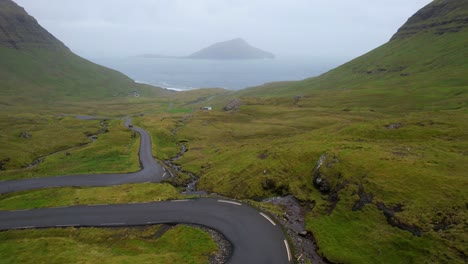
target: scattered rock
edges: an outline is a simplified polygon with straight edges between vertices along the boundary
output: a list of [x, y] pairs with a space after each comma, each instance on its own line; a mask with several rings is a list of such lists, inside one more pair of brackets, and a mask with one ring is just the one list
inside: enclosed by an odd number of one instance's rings
[[388, 207], [384, 205], [386, 204], [381, 203], [377, 203], [377, 208], [382, 211], [387, 220], [388, 224], [392, 225], [391, 226], [399, 228], [399, 229], [407, 231], [411, 233], [415, 236], [420, 237], [423, 235], [423, 232], [419, 227], [401, 222], [398, 218], [395, 217], [395, 213], [398, 212], [402, 212], [403, 210], [402, 205], [397, 205], [393, 207]]
[[210, 257], [210, 264], [214, 264], [227, 263], [227, 262], [232, 254], [232, 249], [233, 247], [231, 243], [220, 233], [215, 230], [202, 226], [195, 226], [197, 227], [208, 233], [213, 239], [218, 246], [218, 251], [215, 255]]
[[31, 133], [27, 132], [21, 132], [19, 135], [19, 137], [27, 139], [32, 137]]
[[[310, 263], [319, 264], [330, 263], [329, 261], [318, 254], [318, 247], [316, 244], [315, 239], [312, 233], [305, 230], [305, 211], [301, 205], [301, 202], [297, 200], [293, 195], [289, 195], [282, 197], [276, 197], [263, 200], [263, 202], [282, 206], [286, 210], [285, 214], [281, 216], [277, 215], [273, 215], [276, 221], [280, 222], [284, 226], [287, 233], [294, 245], [296, 255], [294, 257], [297, 261], [294, 263], [303, 264]], [[311, 204], [305, 204], [306, 209]]]
[[239, 109], [241, 105], [241, 100], [237, 98], [233, 99], [222, 109], [225, 111], [235, 111], [239, 110]]
[[369, 193], [366, 193], [362, 184], [360, 184], [359, 187], [358, 194], [360, 198], [361, 199], [357, 200], [352, 209], [352, 211], [358, 211], [362, 209], [366, 204], [368, 204], [372, 203], [373, 199], [373, 194]]
[[268, 158], [269, 156], [267, 152], [264, 152], [260, 154], [256, 157], [259, 159], [264, 160]]
[[72, 154], [70, 152], [66, 152], [65, 154], [66, 156], [70, 156]]
[[304, 98], [304, 96], [302, 95], [297, 95], [293, 97], [293, 104], [295, 104], [299, 103], [300, 99]]
[[45, 157], [40, 157], [42, 158], [38, 158], [34, 160], [33, 161], [33, 162], [24, 167], [26, 168], [30, 168], [35, 167], [41, 163], [45, 160]]
[[262, 181], [261, 185], [264, 190], [272, 190], [276, 188], [277, 186], [276, 187], [276, 182], [272, 179], [267, 178]]
[[6, 158], [2, 160], [0, 160], [0, 170], [6, 170], [6, 165], [10, 160], [10, 158]]
[[286, 195], [288, 196], [269, 198], [262, 201], [263, 202], [281, 206], [285, 209], [285, 215], [282, 216], [286, 219], [289, 226], [297, 233], [303, 232], [305, 229], [305, 214], [298, 200], [292, 195]]
[[403, 125], [400, 123], [394, 123], [387, 125], [386, 128], [391, 129], [398, 129], [402, 127]]

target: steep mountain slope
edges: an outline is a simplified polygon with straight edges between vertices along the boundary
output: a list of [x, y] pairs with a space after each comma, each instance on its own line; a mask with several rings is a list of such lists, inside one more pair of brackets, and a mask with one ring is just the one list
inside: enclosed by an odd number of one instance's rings
[[237, 96], [279, 97], [301, 95], [305, 97], [302, 103], [306, 105], [324, 106], [337, 105], [348, 107], [359, 107], [366, 103], [370, 107], [385, 107], [394, 106], [400, 109], [419, 109], [427, 107], [456, 108], [466, 105], [468, 99], [467, 95], [468, 49], [468, 1], [450, 0], [437, 0], [428, 5], [409, 19], [388, 43], [321, 76], [297, 82], [276, 83], [244, 90], [239, 92]]
[[24, 9], [21, 8], [13, 2], [8, 0], [2, 0], [0, 3], [0, 45], [16, 49], [24, 49], [32, 47], [37, 47], [58, 50], [68, 50], [65, 45], [48, 32], [41, 27], [33, 17], [27, 15]]
[[149, 93], [156, 92], [146, 88], [137, 87], [131, 79], [116, 71], [92, 63], [74, 54], [63, 44], [38, 24], [36, 20], [27, 14], [25, 10], [10, 0], [0, 0], [0, 77], [1, 81], [0, 86], [1, 92], [0, 105], [14, 105], [20, 103], [31, 103], [50, 104], [60, 101], [98, 99], [126, 96], [136, 89], [143, 89]]
[[244, 40], [239, 38], [232, 40], [216, 43], [190, 55], [188, 58], [203, 59], [230, 60], [228, 59], [272, 59], [275, 57], [273, 54], [254, 47], [249, 44]]

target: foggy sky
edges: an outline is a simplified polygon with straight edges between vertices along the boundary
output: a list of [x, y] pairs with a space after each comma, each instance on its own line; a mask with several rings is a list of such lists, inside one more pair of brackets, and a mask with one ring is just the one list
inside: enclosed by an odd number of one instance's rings
[[431, 1], [427, 0], [327, 0], [323, 1], [313, 0], [120, 0], [82, 0], [78, 1], [50, 0], [13, 0], [38, 20], [40, 24], [62, 41], [75, 52], [82, 56], [95, 58], [104, 57], [122, 57], [148, 53], [170, 55], [186, 55], [213, 43], [240, 37], [257, 47], [274, 53], [279, 56], [301, 55], [322, 57], [351, 58], [358, 56], [385, 43], [410, 16]]

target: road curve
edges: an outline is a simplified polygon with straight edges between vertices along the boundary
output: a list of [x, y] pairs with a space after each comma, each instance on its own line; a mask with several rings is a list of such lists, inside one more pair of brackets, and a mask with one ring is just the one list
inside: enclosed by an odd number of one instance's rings
[[143, 129], [136, 127], [130, 127], [131, 121], [130, 119], [126, 119], [125, 124], [126, 127], [140, 134], [140, 142], [139, 155], [141, 170], [133, 173], [111, 174], [92, 174], [70, 175], [49, 177], [28, 179], [4, 181], [0, 181], [0, 194], [5, 194], [11, 192], [22, 191], [55, 187], [86, 187], [109, 186], [133, 183], [154, 182], [160, 182], [166, 177], [165, 169], [152, 157], [152, 150], [151, 139], [148, 133]]
[[[233, 247], [233, 251], [228, 263], [272, 264], [291, 263], [292, 259], [290, 248], [280, 227], [271, 218], [249, 206], [232, 201], [209, 198], [135, 204], [78, 206], [59, 208], [51, 208], [11, 211], [0, 211], [0, 230], [39, 228], [49, 228], [73, 226], [78, 227], [107, 227], [149, 225], [167, 223], [183, 223], [201, 225], [214, 229], [223, 234]], [[44, 188], [74, 186], [108, 186], [128, 183], [149, 182], [160, 182], [164, 177], [164, 169], [153, 159], [151, 151], [151, 138], [145, 130], [135, 127], [129, 127], [131, 121], [127, 119], [124, 125], [141, 134], [141, 138], [139, 154], [142, 170], [138, 172], [125, 174], [90, 174], [7, 181], [0, 182], [0, 194], [12, 192]]]
[[137, 204], [116, 205], [82, 206], [62, 208], [39, 209], [23, 211], [0, 211], [0, 230], [24, 228], [58, 227], [71, 226], [89, 227], [93, 226], [102, 227], [129, 226], [165, 223], [187, 223], [207, 226], [221, 232], [233, 246], [233, 253], [228, 263], [276, 264], [288, 263], [288, 255], [284, 236], [280, 227], [273, 224], [256, 210], [244, 204], [239, 205], [223, 202], [210, 198], [201, 198], [192, 200], [173, 201]]

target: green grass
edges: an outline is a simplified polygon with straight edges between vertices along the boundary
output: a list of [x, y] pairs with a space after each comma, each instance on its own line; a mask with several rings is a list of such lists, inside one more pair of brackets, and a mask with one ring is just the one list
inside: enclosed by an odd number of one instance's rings
[[320, 253], [327, 256], [329, 260], [335, 263], [464, 263], [463, 259], [459, 256], [459, 252], [464, 249], [460, 243], [457, 250], [452, 246], [457, 243], [442, 241], [441, 237], [453, 237], [458, 236], [465, 240], [467, 236], [456, 232], [463, 233], [463, 229], [439, 233], [432, 231], [425, 234], [421, 237], [416, 237], [406, 232], [388, 225], [380, 212], [373, 206], [365, 206], [362, 211], [352, 212], [348, 209], [354, 201], [342, 201], [331, 216], [314, 217], [309, 215], [307, 225], [308, 229], [313, 230], [320, 247]]
[[[138, 157], [139, 141], [139, 137], [132, 138], [132, 132], [123, 126], [121, 120], [111, 120], [107, 122], [109, 132], [99, 135], [97, 141], [88, 145], [78, 148], [61, 151], [45, 158], [44, 162], [33, 168], [1, 171], [0, 176], [1, 180], [14, 179], [45, 177], [49, 176], [91, 173], [109, 173], [132, 172], [140, 170]], [[23, 139], [16, 136], [18, 134], [21, 129], [17, 129], [13, 132], [10, 132], [11, 137], [5, 138], [6, 145], [12, 144], [11, 139], [15, 137], [15, 141], [20, 143], [12, 145], [12, 148], [19, 144], [25, 151], [31, 151], [38, 146], [45, 148], [39, 153], [33, 152], [35, 158], [46, 154], [46, 151], [54, 152], [74, 145], [66, 146], [66, 144], [71, 144], [74, 136], [82, 140], [81, 144], [90, 142], [91, 140], [87, 138], [85, 134], [92, 134], [103, 128], [95, 125], [100, 121], [80, 121], [70, 117], [66, 119], [70, 127], [65, 127], [61, 130], [55, 125], [45, 125], [38, 129], [37, 135], [33, 132], [33, 137], [29, 139]], [[94, 131], [90, 132], [84, 132], [87, 126], [94, 125]], [[54, 149], [55, 143], [66, 141]], [[4, 153], [6, 155], [15, 155], [14, 151]], [[22, 163], [32, 162], [32, 154], [30, 160]], [[17, 151], [21, 158], [22, 152]]]
[[104, 228], [87, 228], [77, 229], [73, 228], [12, 231], [0, 232], [0, 258], [2, 263], [124, 263], [209, 263], [209, 257], [217, 251], [217, 246], [208, 234], [197, 228], [179, 225], [169, 230], [160, 238], [153, 237], [161, 226], [110, 229]]
[[[321, 76], [297, 82], [280, 82], [231, 93], [221, 90], [211, 89], [179, 93], [143, 88], [143, 98], [112, 97], [119, 88], [122, 95], [129, 89], [125, 80], [109, 87], [99, 76], [89, 75], [76, 69], [84, 66], [82, 61], [72, 68], [62, 63], [37, 77], [31, 71], [47, 58], [64, 60], [46, 52], [19, 54], [1, 48], [3, 68], [11, 71], [0, 70], [0, 77], [8, 87], [0, 100], [0, 110], [4, 110], [2, 140], [8, 147], [4, 152], [19, 158], [30, 149], [26, 141], [8, 145], [17, 131], [37, 127], [39, 131], [52, 131], [32, 136], [41, 139], [30, 148], [40, 150], [8, 165], [16, 168], [39, 153], [60, 149], [55, 145], [48, 146], [44, 142], [54, 138], [53, 131], [61, 134], [77, 120], [62, 121], [52, 118], [57, 112], [120, 116], [143, 113], [134, 123], [149, 130], [153, 141], [153, 154], [161, 160], [173, 157], [179, 150], [178, 142], [187, 145], [190, 150], [177, 162], [186, 170], [200, 175], [199, 188], [231, 197], [253, 199], [292, 194], [299, 199], [315, 206], [307, 215], [307, 229], [314, 233], [321, 253], [336, 263], [464, 263], [468, 251], [466, 229], [468, 189], [468, 138], [467, 134], [468, 70], [468, 30], [466, 26], [456, 33], [435, 34], [444, 24], [404, 38], [398, 38]], [[111, 169], [129, 171], [135, 163], [135, 140], [130, 139], [128, 132], [111, 129], [110, 133], [95, 143], [69, 156], [55, 155], [38, 167], [34, 174], [52, 175], [61, 173], [102, 172]], [[92, 194], [92, 189], [58, 189], [11, 194], [2, 201], [4, 208], [22, 208], [56, 206], [60, 203], [55, 197], [64, 197], [64, 204], [143, 200], [159, 197], [153, 186], [132, 186], [128, 193], [112, 196], [115, 187], [99, 190], [107, 195]], [[332, 187], [343, 186], [338, 192], [339, 199], [334, 210], [330, 211], [329, 196], [319, 192], [313, 184], [313, 172], [320, 156], [325, 153], [339, 161], [321, 171]], [[376, 203], [392, 206], [401, 205], [404, 211], [395, 213], [395, 218], [403, 223], [416, 226], [424, 232], [421, 238], [389, 225], [382, 212], [377, 210]], [[47, 96], [45, 89], [50, 84], [63, 88], [58, 94], [32, 101], [31, 105], [20, 110], [18, 93], [23, 96], [34, 89]], [[9, 118], [32, 112], [48, 114], [49, 123], [41, 126], [30, 121], [16, 123]], [[358, 198], [359, 185], [374, 196], [373, 202], [359, 211], [351, 211]], [[466, 3], [462, 1], [444, 1], [464, 6], [434, 21], [450, 20], [457, 16], [467, 16]], [[73, 146], [82, 142], [83, 126], [97, 126], [91, 122], [72, 128], [78, 134], [60, 145]], [[240, 111], [231, 113], [221, 112], [222, 107], [235, 96], [243, 101]], [[92, 96], [87, 89], [75, 91], [73, 87], [96, 87], [97, 82], [104, 86]], [[196, 111], [203, 106], [213, 106], [214, 111]], [[445, 222], [445, 229], [435, 231], [436, 224]], [[387, 125], [399, 123], [403, 127], [390, 130]], [[81, 73], [70, 79], [65, 78], [76, 70]], [[25, 171], [15, 177], [31, 177]], [[1, 176], [12, 175], [10, 167]], [[303, 95], [296, 103], [292, 98], [297, 95]], [[43, 102], [54, 102], [45, 108]], [[61, 76], [60, 68], [68, 69]], [[79, 98], [91, 98], [86, 103]]]
[[[85, 144], [91, 141], [87, 136], [96, 133], [103, 128], [99, 125], [99, 121], [84, 121], [78, 120], [73, 117], [29, 114], [23, 113], [17, 114], [2, 113], [0, 116], [0, 121], [2, 125], [0, 128], [0, 143], [2, 147], [0, 151], [0, 160], [10, 159], [5, 165], [5, 169], [18, 169], [29, 164], [35, 159], [42, 156], [75, 146]], [[30, 134], [31, 138], [24, 138], [20, 137], [20, 132], [26, 132]]]
[[[464, 120], [468, 118], [468, 112], [460, 110], [437, 111], [431, 112], [422, 111], [404, 115], [399, 115], [366, 110], [345, 112], [337, 109], [258, 105], [247, 105], [237, 113], [211, 112], [196, 112], [180, 126], [181, 116], [166, 117], [153, 138], [165, 133], [166, 148], [159, 148], [159, 156], [172, 155], [178, 141], [185, 141], [190, 149], [178, 163], [185, 169], [200, 175], [199, 188], [231, 197], [255, 199], [291, 193], [301, 200], [316, 203], [316, 207], [308, 217], [308, 229], [316, 234], [321, 252], [329, 259], [347, 263], [380, 262], [391, 263], [395, 262], [408, 263], [430, 258], [433, 262], [460, 262], [459, 252], [466, 252], [465, 242], [464, 221], [468, 216], [463, 208], [468, 197], [465, 191], [468, 181], [466, 177], [468, 138], [465, 132], [468, 128]], [[333, 185], [346, 179], [347, 187], [339, 193], [340, 200], [335, 211], [329, 216], [327, 212], [327, 196], [322, 196], [312, 184], [312, 174], [319, 156], [324, 153], [335, 154], [339, 161], [326, 175]], [[382, 212], [377, 211], [375, 205], [367, 205], [363, 211], [351, 212], [354, 202], [360, 198], [356, 194], [358, 184], [362, 184], [366, 192], [373, 193], [375, 203], [382, 202], [389, 206], [399, 204], [404, 204], [404, 211], [396, 214], [397, 220], [420, 227], [424, 233], [422, 238], [413, 237], [410, 233], [389, 226]], [[436, 222], [441, 220], [446, 215], [452, 223], [446, 231], [436, 232], [432, 230]], [[160, 118], [145, 117], [144, 124], [149, 128], [159, 126]], [[398, 129], [389, 129], [385, 126], [399, 122], [403, 126]], [[170, 137], [170, 130], [180, 125], [175, 137]], [[274, 181], [274, 185], [265, 187], [266, 180]], [[401, 254], [402, 248], [409, 248], [405, 254]], [[341, 240], [338, 244], [330, 237]]]
[[170, 158], [175, 156], [179, 151], [179, 147], [178, 147], [172, 134], [172, 132], [177, 126], [178, 120], [183, 120], [186, 115], [182, 114], [174, 114], [162, 113], [155, 115], [149, 115], [139, 118], [135, 120], [135, 124], [147, 130], [151, 134], [152, 142], [152, 150], [153, 156], [160, 160], [166, 160]]
[[468, 68], [465, 58], [468, 54], [467, 42], [468, 36], [468, 28], [464, 29], [456, 34], [435, 35], [431, 32], [424, 34], [418, 34], [410, 38], [394, 40], [321, 76], [298, 82], [278, 83], [239, 91], [231, 96], [244, 97], [245, 102], [260, 97], [266, 104], [271, 103], [292, 104], [292, 96], [303, 94], [304, 98], [299, 101], [298, 106], [307, 107], [319, 107], [358, 110], [371, 109], [397, 113], [409, 112], [421, 110], [446, 109], [455, 109], [466, 106], [468, 101], [466, 75]]
[[182, 196], [174, 186], [167, 184], [158, 184], [145, 183], [141, 184], [131, 184], [107, 187], [81, 188], [56, 188], [31, 191], [17, 192], [0, 196], [0, 210], [14, 210], [40, 208], [69, 206], [95, 204], [122, 204], [140, 202], [146, 202], [161, 201], [171, 199], [180, 199]]

